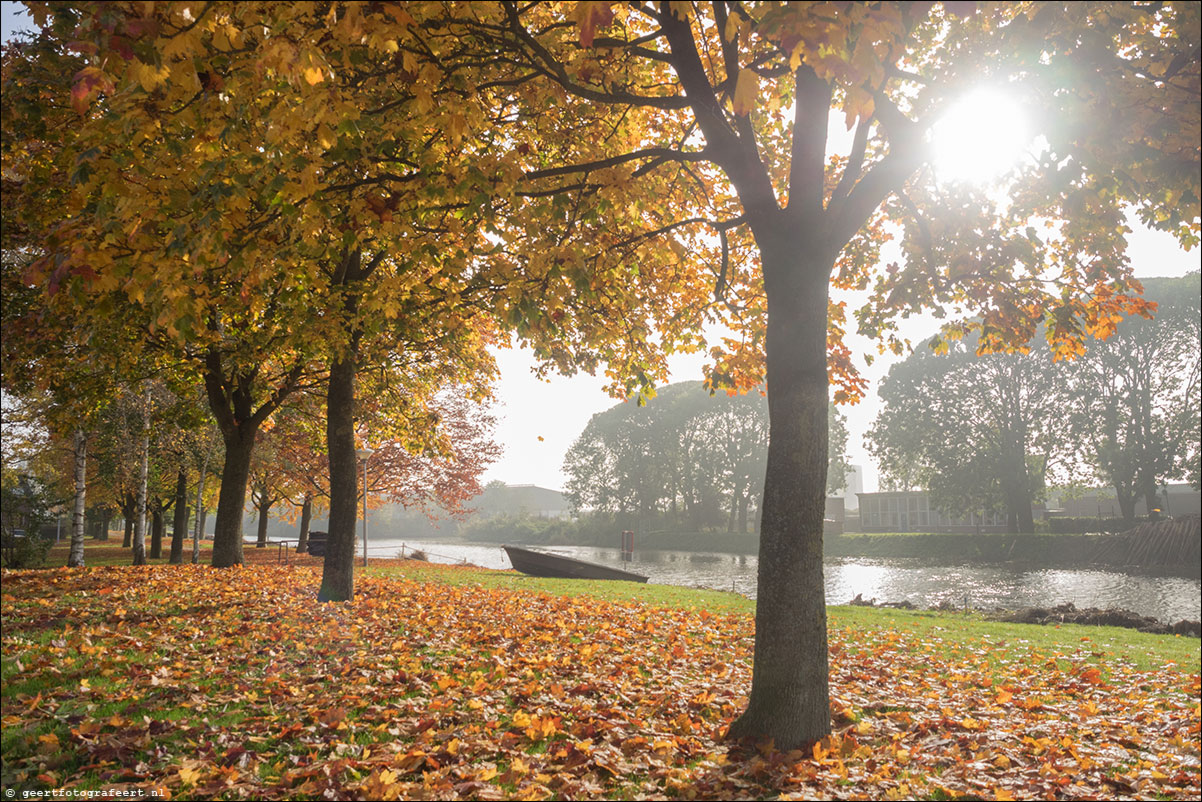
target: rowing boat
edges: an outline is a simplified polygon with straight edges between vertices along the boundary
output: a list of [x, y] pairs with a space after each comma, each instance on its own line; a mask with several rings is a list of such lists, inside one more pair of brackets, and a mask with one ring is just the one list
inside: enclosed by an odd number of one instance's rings
[[532, 576], [556, 578], [593, 579], [629, 581], [646, 583], [649, 577], [630, 572], [572, 558], [510, 546], [503, 546], [515, 570]]

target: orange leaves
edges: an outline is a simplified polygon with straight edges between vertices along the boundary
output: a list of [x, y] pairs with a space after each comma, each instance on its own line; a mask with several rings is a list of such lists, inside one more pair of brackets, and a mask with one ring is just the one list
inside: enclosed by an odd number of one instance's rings
[[103, 70], [97, 67], [88, 66], [76, 73], [73, 79], [71, 94], [71, 105], [79, 115], [84, 116], [93, 97], [101, 92], [111, 94], [115, 89], [113, 81]]
[[588, 48], [592, 47], [596, 29], [610, 25], [614, 18], [614, 13], [610, 2], [600, 1], [596, 2], [586, 2], [574, 4], [572, 14], [579, 27], [579, 41], [582, 47]]
[[[176, 797], [567, 798], [647, 797], [758, 798], [794, 794], [810, 798], [1055, 797], [1077, 783], [1078, 795], [1196, 797], [1197, 675], [1172, 668], [1143, 674], [1115, 659], [1105, 666], [1111, 688], [1089, 642], [1072, 654], [1027, 653], [986, 662], [976, 647], [907, 632], [853, 627], [831, 629], [834, 734], [802, 751], [740, 750], [718, 737], [741, 707], [750, 662], [751, 617], [487, 588], [462, 580], [463, 568], [422, 566], [422, 581], [400, 576], [367, 576], [353, 605], [314, 605], [315, 572], [262, 565], [231, 572], [190, 566], [5, 574], [3, 649], [42, 692], [20, 696], [21, 678], [5, 686], [6, 770], [27, 773], [28, 783], [68, 787], [94, 772], [102, 782], [166, 788]], [[69, 750], [84, 757], [85, 775], [41, 768]], [[95, 703], [117, 711], [98, 718], [84, 712]], [[86, 642], [110, 647], [81, 660]], [[69, 682], [42, 682], [66, 671], [77, 672]], [[148, 609], [185, 611], [171, 616], [143, 615]], [[127, 611], [115, 618], [114, 596]]]

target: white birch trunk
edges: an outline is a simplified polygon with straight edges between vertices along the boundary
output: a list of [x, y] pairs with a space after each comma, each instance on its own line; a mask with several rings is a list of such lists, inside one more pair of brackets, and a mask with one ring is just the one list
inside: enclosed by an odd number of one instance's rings
[[68, 567], [83, 567], [85, 563], [84, 552], [86, 492], [86, 464], [87, 434], [80, 428], [74, 432], [74, 500], [71, 541], [68, 562]]

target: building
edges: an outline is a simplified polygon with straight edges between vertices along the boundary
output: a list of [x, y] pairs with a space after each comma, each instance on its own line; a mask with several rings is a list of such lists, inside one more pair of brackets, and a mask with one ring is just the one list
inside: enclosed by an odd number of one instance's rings
[[[1080, 518], [1121, 518], [1121, 512], [1114, 489], [1082, 489], [1078, 490], [1053, 490], [1048, 494], [1047, 510], [1048, 516]], [[1202, 514], [1202, 493], [1187, 484], [1176, 483], [1162, 486], [1160, 492], [1160, 514], [1169, 517]], [[1147, 516], [1145, 500], [1141, 495], [1136, 501], [1135, 512], [1137, 517]]]
[[858, 465], [850, 465], [845, 478], [847, 487], [833, 495], [844, 499], [846, 510], [853, 511], [858, 509], [858, 495], [863, 492], [863, 467]]
[[[1008, 521], [1005, 512], [949, 515], [933, 507], [926, 491], [890, 491], [874, 493], [859, 493], [859, 532], [936, 532], [959, 533], [1006, 532]], [[1056, 491], [1050, 493], [1046, 504], [1037, 504], [1034, 511], [1037, 519], [1052, 517], [1089, 518], [1109, 519], [1122, 516], [1113, 490], [1090, 489], [1076, 492]], [[1202, 503], [1202, 494], [1185, 484], [1173, 484], [1162, 488], [1160, 514], [1170, 517], [1199, 514]], [[1143, 498], [1136, 503], [1136, 517], [1147, 516]]]
[[542, 518], [566, 519], [571, 517], [571, 506], [562, 492], [529, 484], [506, 485], [498, 482], [487, 485], [482, 494], [470, 500], [467, 504], [475, 509], [477, 514], [485, 516], [500, 514], [521, 515]]
[[945, 532], [958, 533], [1007, 532], [1007, 519], [1005, 513], [972, 513], [956, 516], [947, 515], [930, 505], [927, 491], [888, 491], [873, 493], [858, 493], [860, 519], [858, 528], [863, 532]]

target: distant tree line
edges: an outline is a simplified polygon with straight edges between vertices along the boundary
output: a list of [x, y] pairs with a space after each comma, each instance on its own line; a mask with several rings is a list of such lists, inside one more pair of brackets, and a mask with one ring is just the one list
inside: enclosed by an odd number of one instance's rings
[[[760, 393], [711, 395], [699, 381], [668, 384], [642, 407], [628, 401], [593, 416], [565, 457], [566, 495], [577, 509], [608, 513], [645, 527], [659, 519], [665, 527], [698, 531], [721, 529], [743, 533], [754, 531], [766, 467], [768, 439], [768, 400]], [[844, 417], [830, 406], [828, 493], [837, 492], [846, 486], [848, 436]]]
[[[1093, 341], [1076, 359], [1056, 361], [1038, 337], [1027, 353], [977, 355], [975, 337], [954, 342], [934, 341], [892, 368], [880, 388], [882, 410], [867, 438], [869, 451], [879, 460], [884, 485], [896, 489], [926, 489], [937, 507], [948, 512], [1004, 511], [1011, 531], [1034, 531], [1033, 505], [1042, 500], [1048, 483], [1101, 485], [1113, 488], [1124, 520], [1133, 521], [1138, 500], [1144, 500], [1150, 516], [1157, 515], [1159, 486], [1170, 480], [1185, 480], [1199, 486], [1199, 273], [1180, 278], [1146, 280], [1146, 296], [1159, 305], [1154, 317], [1127, 319], [1106, 339]], [[1113, 331], [1117, 320], [1097, 320], [1097, 334]]]

